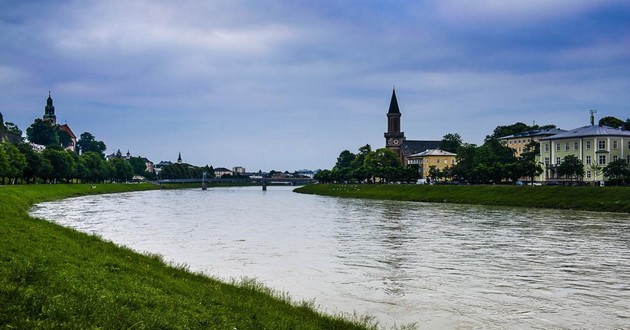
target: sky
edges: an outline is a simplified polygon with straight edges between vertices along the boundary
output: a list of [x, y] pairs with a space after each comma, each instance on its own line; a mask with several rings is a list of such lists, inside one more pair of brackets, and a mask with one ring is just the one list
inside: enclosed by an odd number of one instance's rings
[[24, 131], [43, 114], [49, 90], [52, 94], [58, 123], [70, 125], [77, 136], [88, 131], [107, 145], [107, 153], [130, 151], [132, 155], [146, 157], [156, 163], [165, 160], [175, 161], [180, 152], [184, 161], [199, 166], [229, 167], [242, 166], [249, 171], [332, 169], [340, 152], [370, 144], [373, 149], [384, 147], [388, 108], [394, 85], [402, 115], [401, 126], [408, 140], [441, 140], [445, 134], [458, 133], [466, 143], [480, 144], [498, 126], [522, 122], [571, 129], [589, 124], [589, 110], [597, 109], [597, 118], [612, 116], [624, 120], [630, 117], [630, 2], [626, 0], [437, 0], [415, 1], [222, 0], [203, 1], [179, 0], [38, 1], [0, 0], [0, 113]]

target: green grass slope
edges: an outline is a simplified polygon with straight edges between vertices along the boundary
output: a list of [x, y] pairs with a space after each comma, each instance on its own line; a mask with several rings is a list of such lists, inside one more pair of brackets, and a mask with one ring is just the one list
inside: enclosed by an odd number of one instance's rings
[[543, 208], [566, 209], [630, 213], [630, 188], [624, 187], [590, 187], [534, 186], [477, 185], [465, 186], [419, 185], [355, 185], [333, 184], [314, 184], [296, 188], [295, 192], [330, 196], [427, 202], [470, 204]]
[[187, 271], [186, 267], [169, 266], [158, 256], [145, 256], [92, 236], [45, 221], [29, 217], [26, 212], [34, 203], [68, 197], [98, 193], [110, 193], [158, 188], [150, 184], [132, 185], [117, 184], [90, 187], [90, 185], [64, 185], [0, 186], [0, 328], [7, 329], [245, 329], [363, 329], [369, 326], [365, 323], [352, 322], [333, 316], [326, 316], [314, 311], [308, 303], [294, 304], [256, 283], [251, 281], [237, 285], [228, 284]]

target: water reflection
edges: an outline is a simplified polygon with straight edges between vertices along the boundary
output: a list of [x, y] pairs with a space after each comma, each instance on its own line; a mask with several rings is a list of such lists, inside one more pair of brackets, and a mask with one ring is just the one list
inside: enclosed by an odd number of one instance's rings
[[384, 201], [341, 199], [296, 194], [285, 188], [271, 187], [265, 194], [255, 188], [232, 188], [207, 190], [163, 191], [89, 197], [38, 206], [32, 213], [80, 230], [94, 233], [137, 250], [163, 254], [168, 260], [189, 264], [192, 269], [227, 278], [252, 276], [299, 299], [313, 299], [329, 312], [356, 312], [374, 315], [385, 325], [416, 322], [425, 328], [630, 328], [630, 222], [629, 215]]

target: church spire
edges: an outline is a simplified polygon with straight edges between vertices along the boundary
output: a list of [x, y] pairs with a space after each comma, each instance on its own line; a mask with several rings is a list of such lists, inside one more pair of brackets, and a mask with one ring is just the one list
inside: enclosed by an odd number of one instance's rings
[[51, 93], [49, 90], [49, 94], [45, 108], [45, 113], [43, 117], [43, 120], [49, 122], [53, 125], [56, 125], [56, 120], [55, 109], [53, 105], [53, 101], [51, 97]]
[[400, 113], [400, 112], [399, 108], [395, 91], [395, 86], [394, 86], [391, 99], [388, 113]]
[[177, 163], [180, 164], [182, 163], [181, 152], [179, 152], [178, 159], [177, 158]]

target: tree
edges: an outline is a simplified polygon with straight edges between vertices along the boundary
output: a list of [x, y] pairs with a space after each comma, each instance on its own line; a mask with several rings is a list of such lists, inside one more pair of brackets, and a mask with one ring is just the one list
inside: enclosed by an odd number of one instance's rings
[[456, 153], [458, 148], [463, 144], [461, 136], [457, 133], [450, 133], [445, 135], [444, 136], [439, 147], [442, 150], [454, 153]]
[[604, 117], [599, 120], [599, 125], [602, 126], [607, 126], [615, 128], [623, 128], [625, 124], [624, 121], [621, 120], [615, 117], [609, 116], [605, 117]]
[[532, 128], [522, 122], [518, 122], [512, 125], [502, 126], [497, 126], [494, 131], [492, 135], [486, 137], [486, 141], [495, 138], [499, 138], [519, 133], [526, 132]]
[[95, 152], [99, 154], [104, 158], [104, 153], [106, 149], [106, 146], [104, 142], [96, 140], [94, 136], [90, 132], [85, 132], [80, 135], [80, 139], [77, 142], [77, 146], [78, 150], [82, 153], [87, 152]]
[[607, 165], [603, 170], [604, 175], [608, 178], [619, 183], [624, 184], [627, 179], [630, 178], [630, 169], [627, 162], [622, 159], [618, 159], [607, 164]]
[[356, 155], [347, 150], [343, 150], [340, 154], [334, 167], [334, 168], [339, 169], [344, 169], [351, 170], [353, 166], [352, 167], [354, 159], [355, 161]]
[[133, 170], [134, 175], [142, 176], [146, 176], [146, 162], [144, 158], [140, 157], [130, 157], [128, 161], [131, 166]]
[[566, 155], [558, 167], [557, 173], [561, 176], [564, 176], [570, 179], [570, 181], [573, 181], [573, 178], [580, 178], [584, 176], [584, 166], [581, 160], [577, 156], [573, 155]]
[[380, 148], [369, 154], [365, 157], [364, 165], [371, 173], [374, 178], [374, 176], [384, 178], [386, 182], [390, 181], [392, 177], [392, 172], [394, 168], [402, 167], [402, 164], [398, 156], [391, 149], [387, 148]]
[[69, 152], [64, 150], [56, 150], [52, 148], [47, 148], [42, 153], [43, 157], [49, 161], [52, 167], [52, 171], [49, 178], [56, 181], [68, 179], [74, 174], [75, 166], [73, 159]]
[[27, 139], [31, 142], [37, 144], [48, 146], [49, 145], [59, 145], [60, 143], [58, 135], [58, 130], [55, 126], [50, 124], [50, 123], [38, 118], [33, 123], [26, 131]]
[[6, 161], [2, 162], [5, 164], [4, 169], [2, 172], [2, 181], [4, 185], [4, 179], [5, 177], [9, 178], [11, 183], [16, 183], [11, 179], [16, 179], [23, 176], [23, 172], [27, 165], [26, 158], [19, 150], [16, 146], [10, 143], [3, 142], [5, 143], [0, 143], [0, 148], [4, 150], [2, 151], [6, 158]]
[[6, 121], [5, 126], [9, 132], [21, 137], [23, 133], [16, 124], [15, 124], [11, 122], [7, 122]]
[[112, 179], [113, 179], [119, 182], [125, 182], [130, 181], [133, 177], [133, 168], [128, 162], [123, 159], [119, 158], [113, 158], [110, 162], [114, 170], [112, 174]]

